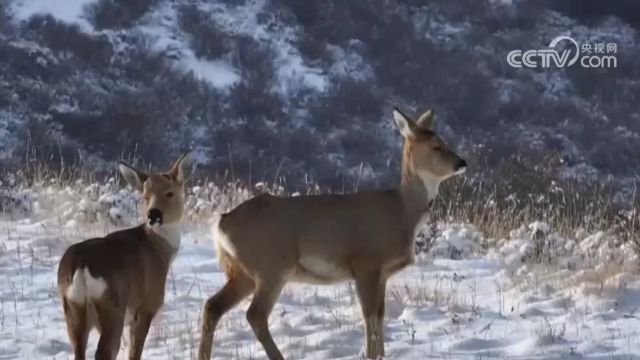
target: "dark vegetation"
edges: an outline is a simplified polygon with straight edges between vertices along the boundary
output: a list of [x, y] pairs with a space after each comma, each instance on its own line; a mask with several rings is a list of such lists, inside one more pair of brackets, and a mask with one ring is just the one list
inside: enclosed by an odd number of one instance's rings
[[183, 5], [178, 8], [178, 21], [181, 29], [189, 35], [190, 46], [197, 57], [212, 60], [218, 59], [229, 51], [230, 45], [226, 42], [227, 35], [221, 30], [217, 26], [213, 20], [204, 12], [200, 11], [196, 5], [192, 4]]
[[53, 51], [58, 57], [65, 58], [67, 54], [71, 54], [81, 64], [87, 66], [104, 67], [110, 64], [113, 54], [113, 48], [111, 42], [104, 36], [95, 36], [89, 35], [80, 30], [79, 26], [75, 25], [69, 25], [57, 20], [49, 15], [44, 16], [40, 15], [36, 15], [30, 19], [25, 25], [25, 29], [30, 33], [29, 37]]
[[551, 8], [578, 20], [588, 25], [592, 25], [605, 20], [610, 17], [617, 17], [622, 19], [638, 30], [640, 27], [640, 2], [632, 0], [615, 0], [604, 2], [596, 0], [547, 0], [548, 4]]
[[[522, 198], [550, 190], [551, 184], [581, 166], [602, 176], [586, 180], [623, 179], [627, 187], [640, 170], [640, 107], [636, 99], [640, 89], [640, 59], [636, 58], [638, 39], [635, 1], [608, 2], [561, 0], [552, 2], [517, 1], [512, 6], [481, 0], [392, 2], [376, 0], [362, 2], [331, 0], [272, 0], [257, 18], [266, 23], [281, 23], [299, 30], [294, 42], [306, 64], [320, 69], [328, 77], [327, 91], [321, 92], [300, 87], [284, 93], [280, 90], [276, 44], [246, 35], [226, 32], [198, 2], [176, 2], [178, 25], [195, 57], [205, 61], [226, 61], [238, 70], [241, 80], [228, 89], [216, 89], [175, 67], [168, 55], [151, 51], [147, 40], [133, 29], [144, 17], [163, 3], [159, 0], [101, 0], [86, 11], [95, 28], [119, 30], [117, 48], [107, 36], [87, 35], [77, 26], [60, 22], [48, 16], [37, 16], [22, 24], [12, 24], [4, 5], [0, 6], [0, 106], [22, 122], [9, 128], [19, 142], [13, 156], [1, 160], [6, 166], [21, 166], [27, 146], [34, 146], [36, 156], [56, 162], [90, 161], [100, 169], [108, 169], [110, 160], [133, 153], [151, 163], [163, 163], [188, 147], [197, 147], [211, 160], [204, 171], [247, 181], [286, 179], [293, 188], [308, 182], [320, 183], [337, 190], [391, 185], [397, 181], [400, 140], [392, 126], [390, 110], [395, 104], [416, 113], [431, 105], [436, 109], [438, 131], [470, 161], [472, 175], [502, 199], [515, 192]], [[571, 29], [578, 42], [593, 39], [619, 43], [618, 69], [519, 70], [508, 67], [504, 58], [509, 50], [543, 48], [554, 37]], [[373, 73], [364, 77], [330, 74], [336, 48], [360, 56]], [[16, 46], [18, 39], [38, 43], [39, 49]], [[551, 168], [548, 179], [529, 171]]]
[[113, 29], [130, 28], [151, 9], [159, 0], [100, 0], [89, 9], [90, 17], [97, 29]]

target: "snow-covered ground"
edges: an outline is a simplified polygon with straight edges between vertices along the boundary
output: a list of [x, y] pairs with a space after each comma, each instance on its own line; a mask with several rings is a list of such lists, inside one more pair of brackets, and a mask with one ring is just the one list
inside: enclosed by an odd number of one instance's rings
[[[388, 288], [385, 341], [388, 359], [446, 358], [451, 359], [511, 358], [518, 359], [582, 358], [597, 359], [640, 359], [640, 337], [636, 312], [640, 305], [640, 279], [634, 274], [636, 257], [634, 250], [606, 233], [589, 234], [578, 232], [573, 240], [561, 237], [542, 222], [515, 229], [506, 239], [488, 239], [471, 225], [442, 223], [435, 226], [425, 225], [418, 238], [421, 250], [416, 263], [392, 279]], [[127, 223], [121, 218], [134, 216], [136, 195], [126, 190], [119, 190], [115, 181], [103, 185], [48, 186], [11, 192], [19, 218], [4, 215], [0, 225], [0, 359], [70, 359], [70, 351], [55, 285], [57, 261], [66, 247], [73, 242], [110, 231]], [[191, 222], [186, 225], [181, 249], [172, 267], [164, 309], [154, 321], [145, 349], [146, 359], [193, 359], [199, 342], [200, 313], [204, 301], [221, 287], [225, 280], [215, 257], [210, 235], [206, 230], [206, 208], [230, 206], [249, 195], [245, 192], [233, 191], [234, 199], [212, 186], [191, 188], [188, 207]], [[287, 285], [270, 318], [270, 326], [275, 339], [288, 359], [361, 359], [364, 338], [358, 305], [352, 283], [333, 286]], [[227, 315], [221, 323], [215, 340], [214, 359], [266, 359], [265, 355], [246, 322], [244, 312], [248, 306], [248, 299]], [[89, 355], [95, 350], [98, 335], [94, 332], [90, 338]]]

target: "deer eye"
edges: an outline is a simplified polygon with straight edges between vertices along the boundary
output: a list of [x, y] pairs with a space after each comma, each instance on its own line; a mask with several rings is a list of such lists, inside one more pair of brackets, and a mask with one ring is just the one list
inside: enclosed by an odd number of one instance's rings
[[436, 146], [432, 149], [437, 152], [443, 151], [442, 150], [442, 146], [438, 145], [439, 146]]
[[167, 194], [166, 192], [166, 197], [168, 198], [172, 198], [174, 195], [174, 193], [172, 192], [168, 192]]

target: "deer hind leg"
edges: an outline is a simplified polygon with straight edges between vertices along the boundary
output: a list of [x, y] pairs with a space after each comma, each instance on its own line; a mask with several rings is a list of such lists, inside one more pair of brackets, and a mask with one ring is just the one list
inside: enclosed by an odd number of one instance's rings
[[135, 313], [133, 321], [129, 325], [129, 337], [130, 341], [129, 352], [129, 360], [137, 360], [141, 359], [145, 341], [152, 321], [156, 313], [156, 311], [139, 310]]
[[88, 323], [87, 312], [87, 308], [86, 304], [77, 304], [70, 301], [63, 297], [62, 300], [64, 313], [68, 334], [73, 350], [75, 360], [85, 360], [85, 355], [90, 327]]
[[270, 333], [268, 326], [268, 318], [286, 282], [284, 278], [267, 281], [262, 280], [257, 282], [252, 302], [246, 314], [248, 321], [256, 337], [263, 347], [267, 355], [270, 360], [284, 360], [283, 356], [277, 347]]
[[124, 324], [125, 310], [124, 306], [116, 306], [105, 301], [96, 301], [95, 305], [100, 331], [101, 332], [95, 357], [98, 360], [115, 360], [119, 351]]
[[202, 336], [198, 356], [198, 360], [209, 360], [211, 356], [213, 339], [216, 326], [223, 315], [234, 307], [251, 293], [254, 288], [254, 284], [252, 280], [243, 273], [239, 272], [233, 274], [221, 290], [207, 300], [203, 309]]
[[384, 355], [384, 298], [385, 294], [386, 280], [381, 277], [378, 272], [361, 276], [356, 276], [356, 289], [361, 307], [365, 328], [365, 357], [369, 359], [375, 359]]

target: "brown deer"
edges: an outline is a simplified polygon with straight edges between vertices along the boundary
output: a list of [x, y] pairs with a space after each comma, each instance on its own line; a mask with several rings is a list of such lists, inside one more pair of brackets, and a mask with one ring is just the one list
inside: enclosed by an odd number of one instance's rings
[[415, 121], [395, 108], [393, 114], [397, 126], [404, 137], [401, 183], [398, 189], [355, 193], [343, 195], [320, 195], [283, 198], [266, 195], [261, 195], [245, 202], [230, 212], [216, 218], [213, 228], [216, 252], [228, 280], [221, 290], [206, 301], [203, 313], [202, 337], [199, 350], [199, 360], [208, 360], [211, 355], [214, 330], [221, 317], [248, 295], [254, 294], [246, 315], [254, 334], [263, 347], [269, 359], [284, 359], [268, 330], [268, 317], [283, 288], [288, 281], [323, 284], [354, 280], [363, 316], [366, 340], [365, 354], [368, 359], [384, 356], [383, 327], [385, 286], [389, 277], [414, 261], [414, 232], [418, 222], [438, 193], [439, 184], [447, 178], [465, 172], [466, 162], [453, 152], [433, 130], [433, 111], [427, 111]]
[[111, 233], [104, 237], [85, 240], [69, 247], [61, 259], [58, 270], [58, 288], [63, 307], [68, 333], [76, 359], [85, 359], [88, 334], [95, 327], [100, 331], [100, 337], [95, 359], [115, 359], [118, 353], [124, 326], [129, 325], [130, 331], [129, 359], [140, 359], [147, 334], [152, 320], [163, 304], [166, 279], [170, 265], [180, 246], [180, 231], [179, 227], [184, 205], [184, 184], [192, 170], [191, 153], [185, 153], [168, 172], [149, 175], [137, 170], [122, 161], [119, 165], [119, 171], [128, 183], [135, 189], [143, 192], [147, 221], [139, 226]]

